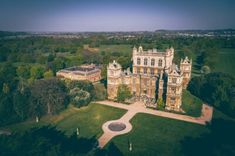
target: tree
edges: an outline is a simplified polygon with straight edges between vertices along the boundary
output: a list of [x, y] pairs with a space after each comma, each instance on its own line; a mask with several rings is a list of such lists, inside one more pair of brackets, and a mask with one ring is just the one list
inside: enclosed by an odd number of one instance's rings
[[31, 67], [30, 71], [30, 75], [32, 79], [39, 79], [43, 78], [43, 74], [45, 70], [42, 66], [36, 65], [35, 65]]
[[57, 71], [62, 69], [66, 67], [65, 61], [66, 62], [65, 58], [59, 57], [57, 58], [54, 59], [54, 60], [49, 67], [49, 68], [53, 70], [54, 73], [57, 72]]
[[44, 79], [45, 78], [50, 78], [54, 76], [53, 71], [51, 70], [49, 70], [47, 71], [43, 74]]
[[84, 80], [80, 80], [78, 81], [74, 80], [70, 81], [71, 80], [67, 81], [67, 86], [69, 90], [76, 88], [80, 88], [78, 89], [89, 92], [91, 96], [92, 100], [95, 99], [96, 93], [95, 94], [95, 89], [93, 85], [90, 81]]
[[30, 92], [29, 88], [26, 88], [22, 91], [15, 91], [15, 93], [13, 95], [13, 107], [14, 111], [20, 119], [22, 121], [28, 117], [29, 107]]
[[90, 93], [86, 91], [82, 90], [78, 88], [75, 88], [71, 89], [69, 93], [71, 100], [69, 100], [73, 103], [72, 104], [79, 108], [80, 107], [88, 105], [90, 103], [91, 99]]
[[123, 102], [127, 99], [131, 97], [131, 93], [128, 87], [129, 86], [122, 84], [124, 85], [120, 85], [118, 88], [117, 99], [118, 102]]
[[3, 87], [2, 91], [4, 94], [8, 94], [10, 91], [9, 85], [7, 83], [3, 83]]
[[9, 87], [9, 90], [13, 90], [15, 89], [17, 85], [16, 74], [16, 70], [14, 66], [12, 64], [8, 63], [5, 63], [1, 65], [0, 68], [0, 87], [1, 91], [3, 91], [2, 88], [3, 90], [3, 85], [4, 83], [8, 85], [7, 86]]
[[17, 121], [17, 117], [13, 110], [13, 104], [12, 106], [13, 101], [11, 95], [9, 94], [6, 95], [2, 94], [0, 96], [0, 126], [1, 126], [12, 123], [16, 121]]
[[17, 76], [22, 78], [27, 79], [30, 77], [30, 70], [29, 66], [23, 65], [19, 65], [21, 66], [18, 66], [16, 70]]
[[68, 98], [66, 94], [66, 89], [64, 85], [59, 79], [55, 78], [49, 78], [51, 79], [46, 79], [38, 80], [32, 85], [31, 90], [31, 100], [30, 107], [31, 115], [38, 115], [51, 114], [55, 114], [59, 112], [65, 108], [68, 103]]
[[158, 98], [157, 103], [157, 109], [162, 110], [164, 110], [165, 106], [164, 102], [162, 98]]
[[214, 106], [230, 116], [235, 116], [235, 90], [234, 92], [235, 84], [235, 78], [229, 75], [230, 74], [218, 73], [212, 73], [199, 77], [193, 77], [188, 86], [188, 90], [194, 95], [200, 98], [204, 101]]
[[47, 62], [50, 62], [54, 60], [55, 56], [54, 55], [50, 53], [47, 58]]
[[204, 65], [201, 69], [201, 73], [204, 74], [209, 74], [211, 70], [210, 71], [210, 67], [205, 65], [205, 67]]

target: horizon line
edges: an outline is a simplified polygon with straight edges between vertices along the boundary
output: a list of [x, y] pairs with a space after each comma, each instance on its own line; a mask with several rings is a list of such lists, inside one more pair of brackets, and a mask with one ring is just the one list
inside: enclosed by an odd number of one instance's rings
[[21, 33], [19, 32], [32, 33], [113, 33], [117, 32], [115, 33], [122, 32], [148, 32], [165, 31], [210, 31], [227, 30], [235, 30], [235, 28], [226, 28], [210, 29], [202, 29], [198, 28], [200, 29], [164, 29], [148, 30], [138, 30], [130, 31], [132, 30], [128, 31], [129, 30], [125, 31], [98, 31], [100, 30], [96, 31], [92, 30], [86, 31], [50, 31], [52, 30], [44, 31], [40, 30], [36, 31], [26, 30], [0, 30], [0, 32], [17, 32]]

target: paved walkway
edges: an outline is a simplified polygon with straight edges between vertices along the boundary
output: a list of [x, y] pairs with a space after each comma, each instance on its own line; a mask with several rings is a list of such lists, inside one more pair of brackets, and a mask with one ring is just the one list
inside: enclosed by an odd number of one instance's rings
[[137, 102], [133, 104], [129, 105], [124, 104], [105, 100], [107, 101], [97, 101], [96, 103], [109, 106], [115, 107], [128, 110], [134, 110], [139, 113], [145, 113], [154, 115], [179, 120], [205, 125], [206, 123], [211, 121], [213, 113], [213, 107], [203, 104], [202, 111], [202, 115], [199, 117], [190, 117], [192, 116], [178, 114], [167, 112], [156, 110], [151, 109], [149, 108], [145, 108], [144, 104], [141, 102]]
[[[135, 115], [137, 113], [144, 113], [173, 119], [180, 120], [193, 123], [204, 125], [208, 122], [210, 122], [212, 118], [213, 112], [213, 107], [203, 104], [202, 111], [202, 115], [199, 117], [193, 117], [185, 115], [178, 114], [172, 113], [146, 108], [144, 104], [141, 102], [137, 102], [133, 104], [129, 105], [124, 104], [106, 100], [107, 101], [96, 101], [96, 103], [100, 104], [119, 108], [128, 110], [126, 114], [123, 115], [120, 119], [106, 122], [102, 127], [103, 131], [104, 131], [103, 135], [99, 138], [99, 145], [102, 149], [114, 136], [121, 135], [130, 132], [132, 128], [130, 121]], [[108, 129], [108, 125], [113, 122], [121, 122], [126, 124], [127, 128], [123, 131], [118, 132], [114, 132]]]
[[[134, 117], [136, 113], [137, 113], [139, 112], [135, 110], [131, 110], [131, 109], [127, 111], [120, 119], [116, 120], [112, 120], [107, 122], [103, 124], [102, 128], [104, 132], [102, 136], [99, 139], [99, 147], [103, 148], [112, 138], [118, 135], [120, 135], [130, 132], [132, 128], [132, 125], [130, 124], [130, 120]], [[111, 131], [108, 127], [109, 123], [110, 124], [114, 122], [120, 122], [125, 124], [126, 126], [126, 128], [122, 131], [117, 132], [113, 131]]]

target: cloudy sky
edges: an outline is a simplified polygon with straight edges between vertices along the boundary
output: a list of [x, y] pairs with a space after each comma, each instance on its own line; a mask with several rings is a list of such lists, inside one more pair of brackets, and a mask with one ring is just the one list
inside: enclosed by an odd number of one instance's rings
[[0, 30], [15, 31], [85, 31], [152, 31], [158, 29], [212, 29], [235, 28], [235, 0], [134, 0], [65, 0], [0, 0]]

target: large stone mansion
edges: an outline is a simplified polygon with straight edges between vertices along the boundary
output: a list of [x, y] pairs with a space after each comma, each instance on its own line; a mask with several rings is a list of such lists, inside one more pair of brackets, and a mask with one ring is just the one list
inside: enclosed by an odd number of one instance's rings
[[129, 69], [122, 71], [121, 65], [115, 61], [109, 64], [107, 70], [107, 83], [108, 99], [116, 99], [119, 85], [123, 84], [127, 85], [131, 92], [133, 96], [139, 98], [139, 100], [143, 98], [156, 103], [156, 99], [160, 98], [163, 99], [166, 105], [165, 109], [179, 111], [181, 107], [182, 99], [182, 89], [187, 87], [188, 84], [191, 77], [192, 60], [189, 60], [187, 56], [185, 59], [181, 59], [180, 65], [179, 69], [177, 65], [173, 64], [174, 52], [173, 48], [166, 49], [164, 52], [160, 52], [155, 49], [144, 51], [141, 45], [138, 49], [135, 47], [133, 48], [132, 57], [133, 62], [132, 73]]

